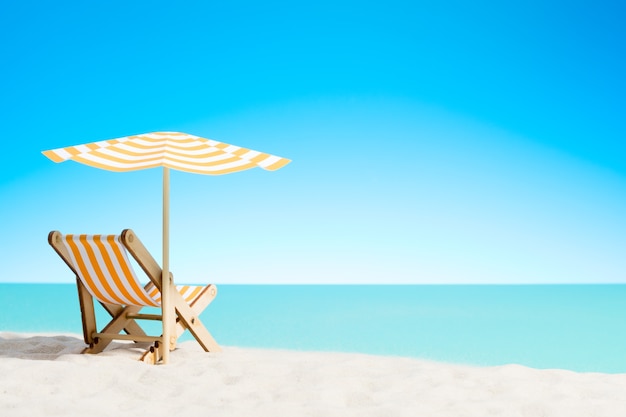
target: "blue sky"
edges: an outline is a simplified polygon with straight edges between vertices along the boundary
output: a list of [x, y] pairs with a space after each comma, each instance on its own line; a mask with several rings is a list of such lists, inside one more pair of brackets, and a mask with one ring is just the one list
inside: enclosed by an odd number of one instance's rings
[[131, 227], [160, 259], [161, 176], [158, 170], [125, 174], [108, 173], [73, 163], [55, 164], [40, 155], [42, 150], [153, 131], [181, 131], [291, 158], [294, 162], [276, 173], [259, 170], [218, 177], [172, 174], [172, 268], [179, 280], [195, 282], [260, 283], [539, 283], [626, 282], [626, 77], [626, 7], [620, 2], [387, 1], [383, 2], [318, 1], [308, 5], [289, 2], [165, 2], [21, 1], [0, 4], [0, 114], [3, 119], [4, 151], [0, 156], [0, 210], [5, 237], [1, 246], [4, 272], [0, 282], [73, 282], [46, 242], [48, 231], [110, 233]]

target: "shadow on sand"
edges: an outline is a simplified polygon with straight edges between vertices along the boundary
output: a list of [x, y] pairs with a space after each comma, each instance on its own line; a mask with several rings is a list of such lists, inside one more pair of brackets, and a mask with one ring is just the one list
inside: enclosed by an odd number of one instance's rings
[[79, 354], [85, 348], [85, 344], [81, 338], [73, 336], [39, 335], [34, 336], [8, 333], [0, 333], [0, 358], [13, 358], [33, 360], [54, 360], [64, 355], [71, 354]]

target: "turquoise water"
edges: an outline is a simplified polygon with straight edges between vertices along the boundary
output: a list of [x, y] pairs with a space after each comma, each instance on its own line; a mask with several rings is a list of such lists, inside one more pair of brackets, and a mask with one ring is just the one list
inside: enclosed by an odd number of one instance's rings
[[[462, 286], [450, 285], [378, 286], [220, 285], [218, 296], [201, 317], [220, 344], [250, 347], [353, 352], [414, 357], [448, 362], [481, 365], [516, 363], [537, 368], [557, 368], [587, 372], [626, 373], [626, 285], [594, 285]], [[23, 332], [82, 332], [75, 286], [59, 284], [0, 284], [0, 330]]]

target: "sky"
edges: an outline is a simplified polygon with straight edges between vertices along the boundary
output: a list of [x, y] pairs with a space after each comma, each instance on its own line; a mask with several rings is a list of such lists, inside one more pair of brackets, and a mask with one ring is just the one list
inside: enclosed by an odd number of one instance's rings
[[0, 3], [0, 113], [4, 135], [0, 156], [1, 282], [73, 282], [74, 278], [46, 242], [49, 230], [76, 233], [117, 233], [131, 227], [159, 261], [161, 248], [161, 172], [157, 169], [131, 173], [110, 173], [71, 162], [56, 164], [41, 155], [44, 150], [155, 131], [181, 131], [289, 158], [293, 162], [277, 172], [254, 170], [223, 176], [205, 176], [174, 172], [171, 179], [171, 267], [178, 282], [251, 283], [432, 283], [459, 284], [626, 283], [626, 25], [626, 5], [616, 1], [328, 1], [304, 2], [106, 1], [23, 1]]

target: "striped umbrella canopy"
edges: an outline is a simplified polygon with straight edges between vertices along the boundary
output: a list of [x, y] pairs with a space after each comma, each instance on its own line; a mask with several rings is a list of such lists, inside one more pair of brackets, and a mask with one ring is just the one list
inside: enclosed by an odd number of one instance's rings
[[[172, 318], [168, 307], [169, 291], [170, 285], [166, 285], [165, 277], [169, 277], [169, 170], [173, 169], [187, 172], [210, 175], [219, 175], [232, 173], [258, 167], [272, 171], [282, 168], [291, 161], [288, 159], [180, 132], [155, 132], [43, 151], [44, 155], [55, 162], [71, 160], [97, 168], [118, 172], [163, 167], [163, 284], [162, 294], [163, 316], [163, 340], [169, 340], [169, 331]], [[168, 362], [169, 350], [164, 349], [164, 363]]]
[[273, 171], [285, 166], [290, 160], [260, 152], [188, 134], [176, 132], [156, 132], [150, 133], [44, 151], [44, 155], [56, 162], [71, 160], [102, 169], [114, 171], [129, 171], [159, 167], [164, 167], [187, 172], [212, 175], [226, 174], [258, 167]]

